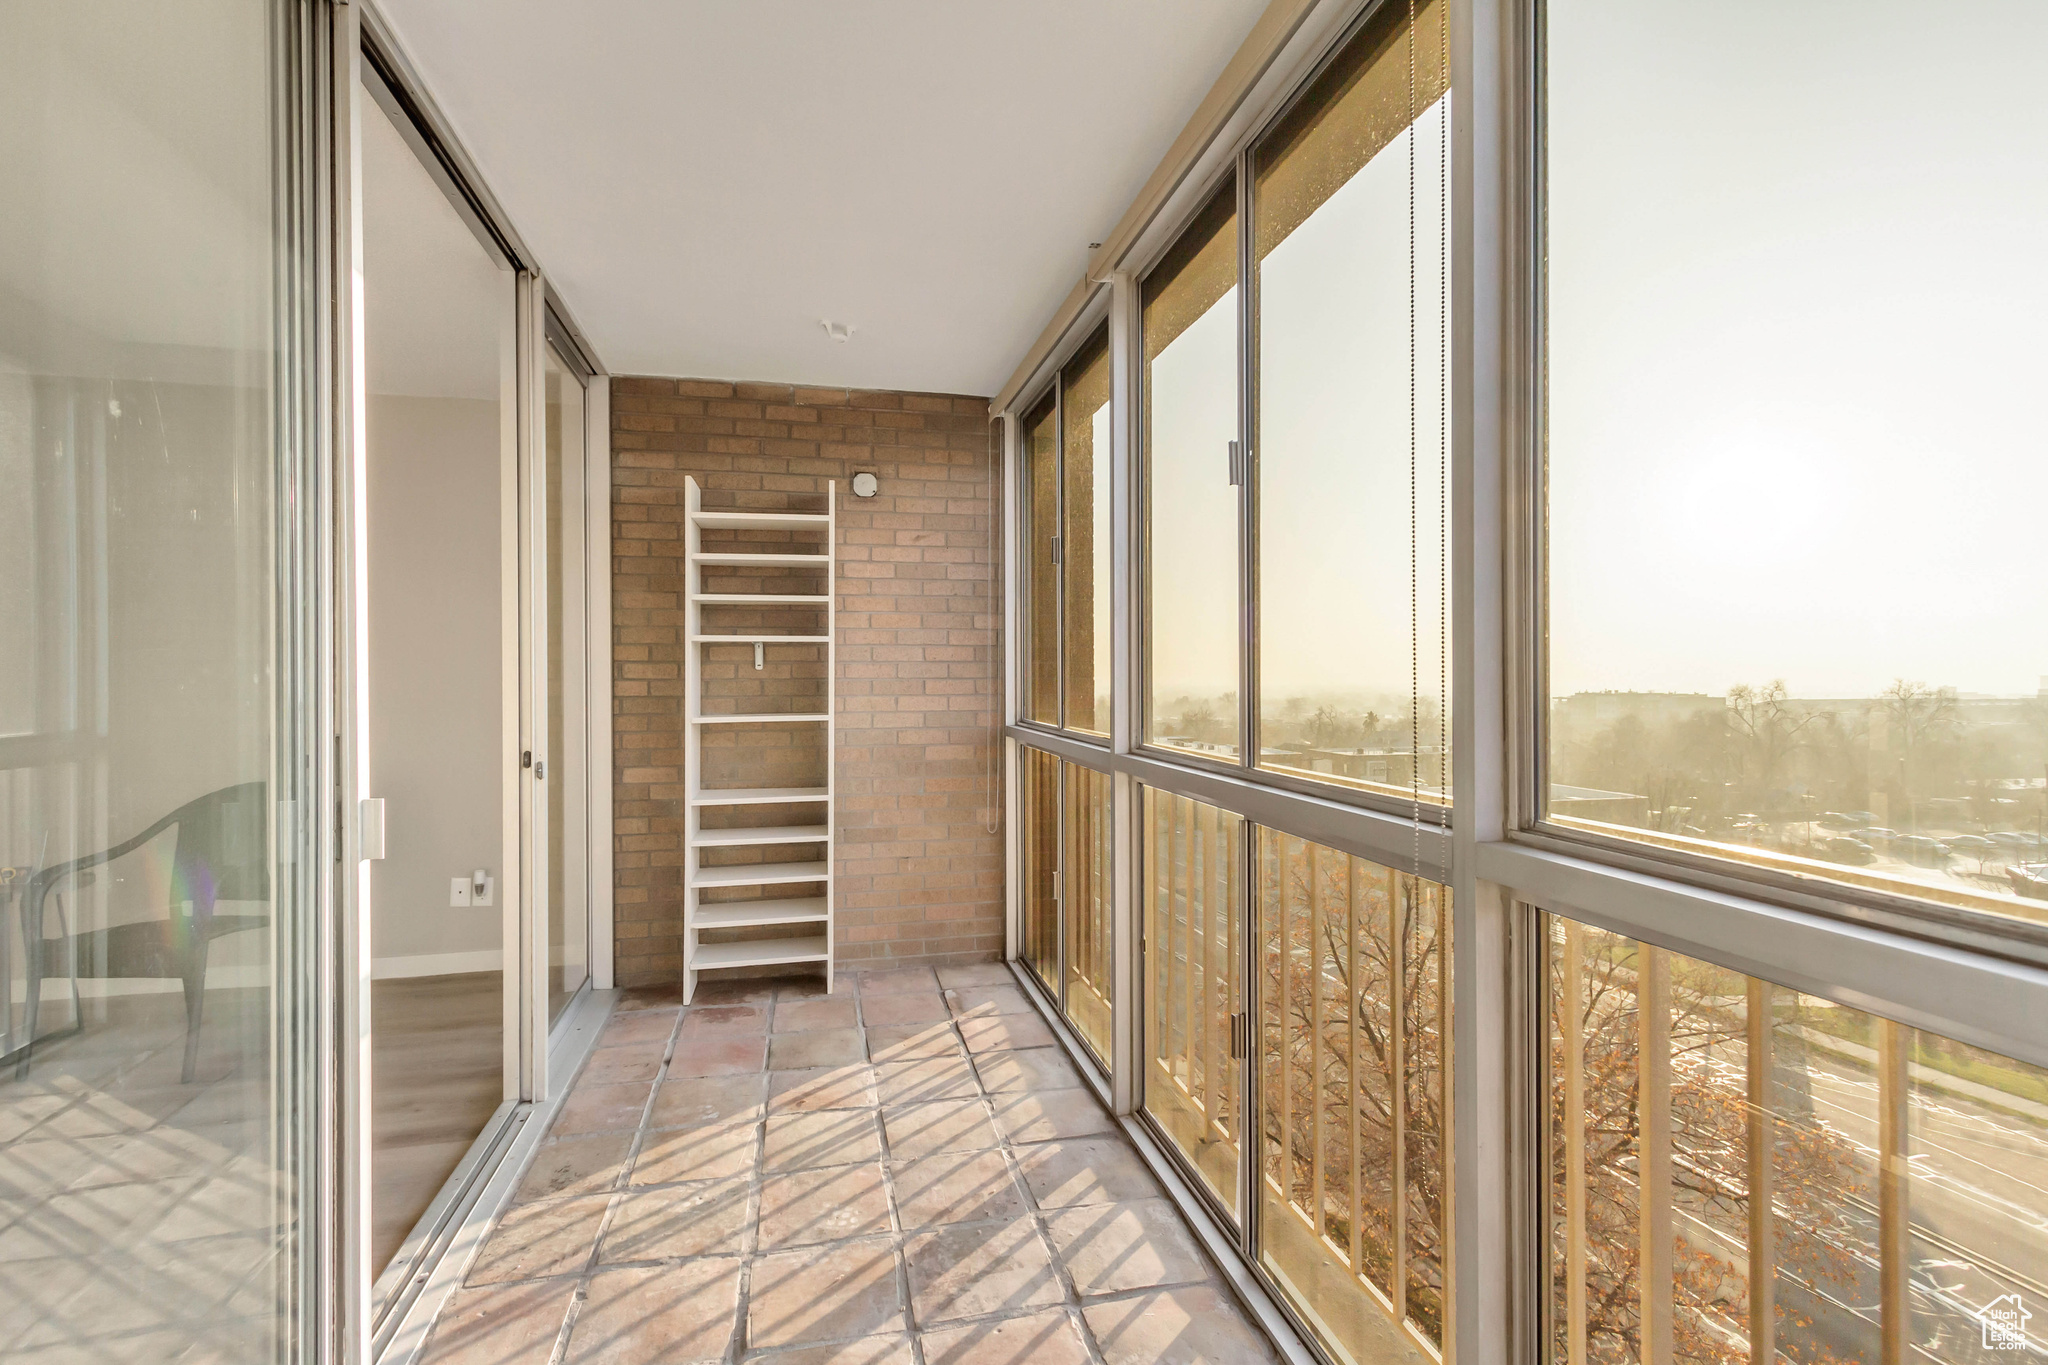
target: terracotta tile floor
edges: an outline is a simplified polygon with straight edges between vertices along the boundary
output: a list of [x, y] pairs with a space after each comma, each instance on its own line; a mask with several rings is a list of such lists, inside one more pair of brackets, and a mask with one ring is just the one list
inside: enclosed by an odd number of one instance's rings
[[672, 992], [627, 992], [504, 1218], [436, 1326], [422, 1365], [676, 1365], [704, 1361], [812, 1365], [1255, 1365], [1276, 1358], [1214, 1274], [1182, 1220], [1000, 965], [870, 972], [825, 997], [821, 983], [715, 983], [683, 1010]]

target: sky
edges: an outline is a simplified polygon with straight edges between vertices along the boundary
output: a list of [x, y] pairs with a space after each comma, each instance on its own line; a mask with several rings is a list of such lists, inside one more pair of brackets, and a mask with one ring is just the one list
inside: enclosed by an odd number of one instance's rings
[[1898, 678], [1990, 694], [2033, 694], [2048, 671], [2048, 439], [2041, 423], [2048, 299], [2048, 3], [1960, 0], [1934, 7], [1883, 0], [1733, 0], [1706, 7], [1628, 0], [1550, 0], [1549, 13], [1551, 694], [1602, 688], [1716, 692], [1783, 677], [1794, 696], [1869, 696]]

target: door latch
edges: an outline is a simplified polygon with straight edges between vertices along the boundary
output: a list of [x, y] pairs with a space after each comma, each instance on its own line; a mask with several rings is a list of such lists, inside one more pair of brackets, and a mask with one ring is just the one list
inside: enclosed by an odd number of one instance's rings
[[1248, 1013], [1241, 1012], [1230, 1015], [1230, 1058], [1241, 1059], [1247, 1056], [1249, 1049], [1250, 1033]]
[[1228, 443], [1229, 475], [1229, 484], [1234, 487], [1241, 487], [1244, 479], [1243, 456], [1240, 442], [1233, 440]]

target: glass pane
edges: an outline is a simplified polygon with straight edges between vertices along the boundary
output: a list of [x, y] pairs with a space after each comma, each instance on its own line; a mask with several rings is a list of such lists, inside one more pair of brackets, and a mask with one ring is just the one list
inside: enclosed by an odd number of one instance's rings
[[1143, 385], [1146, 707], [1145, 736], [1148, 743], [1235, 760], [1239, 750], [1239, 680], [1238, 491], [1229, 484], [1229, 443], [1238, 439], [1237, 221], [1234, 181], [1224, 185], [1143, 284]]
[[[1708, 8], [1558, 0], [1547, 5], [1549, 817], [1577, 828], [2032, 920], [2048, 916], [2048, 659], [2039, 646], [2048, 617], [2037, 510], [2048, 500], [2035, 397], [2048, 301], [2047, 82], [2048, 6], [1970, 0], [1935, 11], [1890, 0], [1856, 7], [1852, 42], [1828, 8], [1743, 1]], [[1901, 99], [1904, 91], [1972, 91], [1966, 100]]]
[[1063, 906], [1063, 925], [1066, 968], [1065, 1013], [1081, 1037], [1105, 1063], [1110, 1055], [1113, 946], [1112, 937], [1112, 777], [1076, 764], [1064, 764], [1066, 786]]
[[2048, 1338], [2028, 1322], [2039, 1287], [2028, 1271], [2043, 1255], [2037, 1163], [2048, 1159], [2048, 1072], [1599, 930], [1551, 921], [1552, 1349], [1555, 1361], [1722, 1361], [1867, 1362], [1898, 1360], [1987, 1361], [2043, 1354]]
[[1059, 866], [1059, 759], [1041, 750], [1020, 748], [1024, 842], [1023, 896], [1024, 900], [1023, 960], [1057, 998], [1060, 978], [1058, 950], [1059, 921], [1055, 880]]
[[[506, 758], [501, 704], [506, 653], [505, 552], [500, 533], [506, 451], [513, 418], [514, 277], [486, 253], [379, 104], [364, 90], [361, 135], [367, 502], [369, 789], [386, 800], [392, 837], [388, 857], [371, 865], [372, 1011], [371, 1259], [373, 1270], [384, 1269], [504, 1097], [505, 912], [496, 891], [504, 872]], [[493, 883], [490, 900], [456, 907], [453, 885], [481, 869]]]
[[306, 938], [292, 788], [303, 765], [288, 727], [302, 684], [291, 665], [296, 617], [310, 593], [279, 570], [299, 557], [278, 514], [301, 452], [279, 439], [294, 421], [277, 377], [294, 363], [276, 289], [292, 268], [279, 251], [273, 98], [290, 87], [272, 57], [283, 8], [256, 0], [219, 0], [206, 6], [10, 5], [0, 11], [0, 856], [0, 1357], [10, 1360], [271, 1362], [295, 1357], [286, 1296], [297, 1293], [295, 1190], [313, 1197], [300, 1128]]
[[1149, 788], [1144, 792], [1144, 1106], [1215, 1196], [1234, 1216], [1238, 1207], [1240, 1065], [1231, 1055], [1232, 1016], [1243, 1009], [1242, 818], [1213, 806]]
[[549, 1019], [554, 1021], [588, 977], [589, 925], [583, 724], [585, 718], [584, 515], [584, 385], [550, 345], [545, 358], [546, 456], [547, 676], [550, 767], [547, 779], [549, 859]]
[[1058, 679], [1059, 618], [1058, 571], [1053, 542], [1059, 527], [1057, 405], [1052, 393], [1024, 421], [1024, 544], [1028, 547], [1023, 598], [1027, 622], [1024, 718], [1056, 725], [1060, 722]]
[[1411, 33], [1407, 7], [1384, 5], [1256, 151], [1254, 185], [1260, 766], [1436, 803], [1446, 800], [1448, 414], [1446, 385], [1448, 66], [1441, 0], [1420, 7]]
[[[1441, 1341], [1441, 1243], [1444, 1213], [1442, 1050], [1445, 1031], [1440, 906], [1449, 893], [1437, 885], [1295, 837], [1260, 829], [1259, 883], [1262, 1260], [1333, 1351], [1349, 1361], [1430, 1360], [1420, 1343]], [[1397, 1328], [1397, 1300], [1421, 1340]], [[1396, 1210], [1407, 1205], [1406, 1243], [1397, 1236]]]
[[1062, 373], [1062, 565], [1064, 608], [1065, 726], [1106, 736], [1110, 728], [1111, 641], [1110, 612], [1110, 360], [1106, 323]]

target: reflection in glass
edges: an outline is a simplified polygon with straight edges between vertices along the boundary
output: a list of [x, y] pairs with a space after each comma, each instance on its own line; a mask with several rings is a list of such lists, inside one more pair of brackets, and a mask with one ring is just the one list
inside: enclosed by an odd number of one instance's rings
[[1223, 185], [1143, 284], [1143, 389], [1146, 705], [1145, 739], [1152, 744], [1235, 760], [1239, 750], [1239, 682], [1238, 491], [1230, 482], [1229, 443], [1238, 440], [1238, 285], [1235, 181]]
[[[2037, 1292], [2030, 1271], [2048, 1252], [2038, 1208], [2048, 1149], [2048, 1072], [1593, 928], [1551, 919], [1551, 1312], [1554, 1360], [1743, 1362], [1784, 1358], [1805, 1365], [1911, 1359], [1971, 1362], [2038, 1356], [2048, 1344], [2041, 1330], [1999, 1310]], [[1989, 1345], [1992, 1327], [2013, 1329], [2016, 1355]]]
[[584, 384], [549, 345], [545, 352], [547, 649], [548, 747], [553, 756], [547, 777], [548, 827], [549, 1020], [556, 1020], [589, 975], [589, 911], [585, 828], [585, 757], [581, 720], [585, 714], [584, 521]]
[[[506, 1095], [504, 1056], [506, 791], [503, 696], [506, 559], [501, 533], [507, 439], [513, 419], [514, 277], [486, 252], [367, 89], [360, 123], [367, 479], [367, 695], [370, 790], [386, 800], [392, 836], [386, 858], [371, 865], [372, 1014], [371, 1257], [373, 1272], [385, 1268]], [[494, 884], [490, 904], [451, 907], [451, 883], [482, 868]]]
[[1240, 1118], [1240, 1063], [1232, 1057], [1233, 1016], [1243, 1011], [1242, 816], [1149, 787], [1144, 791], [1144, 1106], [1224, 1208], [1235, 1217], [1239, 1204]]
[[1060, 759], [1039, 749], [1020, 748], [1024, 844], [1023, 895], [1025, 908], [1021, 957], [1056, 998], [1059, 987], [1059, 918], [1058, 914]]
[[[1448, 1025], [1443, 954], [1448, 890], [1436, 884], [1297, 838], [1262, 829], [1259, 833], [1258, 902], [1262, 1259], [1333, 1350], [1346, 1360], [1425, 1360], [1441, 1342], [1445, 1178], [1443, 1058]], [[1404, 1318], [1413, 1336], [1394, 1328]]]
[[1113, 941], [1111, 869], [1113, 864], [1112, 778], [1107, 774], [1077, 764], [1062, 763], [1066, 787], [1062, 903], [1062, 926], [1066, 982], [1062, 1008], [1078, 1034], [1105, 1065], [1110, 1054]]
[[1259, 146], [1254, 161], [1255, 354], [1260, 766], [1433, 802], [1447, 800], [1446, 627], [1448, 392], [1446, 380], [1448, 65], [1441, 0], [1418, 8], [1411, 36], [1407, 7], [1383, 5]]
[[207, 6], [11, 5], [0, 11], [0, 665], [0, 1265], [0, 1357], [152, 1365], [167, 1360], [262, 1363], [290, 1357], [293, 1331], [280, 1305], [294, 1280], [301, 1102], [302, 918], [292, 783], [305, 768], [279, 721], [303, 686], [291, 666], [300, 598], [291, 531], [275, 514], [297, 458], [276, 377], [287, 365], [274, 177], [273, 5], [220, 0]]
[[1064, 610], [1065, 727], [1106, 735], [1110, 729], [1111, 639], [1110, 616], [1110, 361], [1106, 323], [1063, 370], [1061, 377], [1061, 500], [1063, 507], [1061, 569]]
[[1058, 437], [1056, 394], [1050, 392], [1038, 407], [1028, 414], [1023, 422], [1024, 480], [1023, 535], [1026, 557], [1023, 603], [1026, 617], [1024, 718], [1059, 725], [1059, 591], [1054, 539], [1059, 533]]
[[[2038, 150], [2048, 139], [2048, 7], [1970, 0], [1938, 11], [1888, 0], [1856, 8], [1856, 41], [1842, 44], [1825, 8], [1764, 3], [1652, 8], [1614, 0], [1552, 0], [1546, 7], [1546, 264], [1549, 818], [1577, 828], [2030, 919], [2048, 917], [2048, 575], [2042, 569], [2039, 509], [2048, 502], [2036, 390], [2048, 302], [2048, 187]], [[1985, 92], [1964, 101], [1900, 100], [1901, 89]]]

